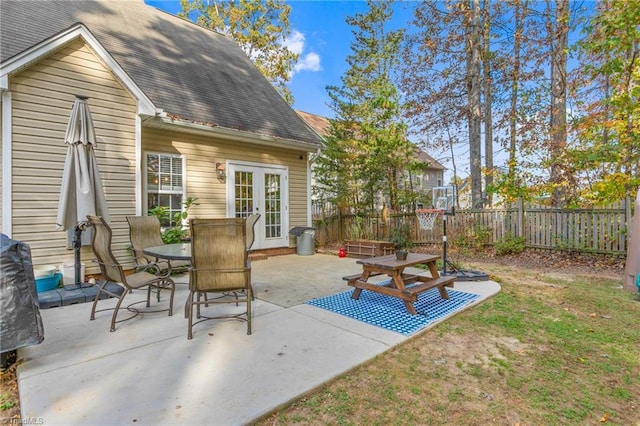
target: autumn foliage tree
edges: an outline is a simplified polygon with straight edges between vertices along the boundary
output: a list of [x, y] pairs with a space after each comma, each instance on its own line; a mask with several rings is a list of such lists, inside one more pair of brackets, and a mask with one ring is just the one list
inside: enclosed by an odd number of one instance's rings
[[587, 35], [580, 45], [581, 59], [585, 64], [576, 77], [572, 85], [576, 103], [576, 113], [572, 125], [574, 141], [567, 154], [567, 160], [573, 164], [582, 183], [580, 195], [583, 199], [601, 204], [619, 200], [626, 196], [632, 196], [640, 185], [640, 0], [607, 0], [599, 2], [596, 12], [585, 31]]
[[[407, 112], [413, 130], [424, 138], [428, 150], [451, 151], [451, 161], [459, 161], [462, 153], [468, 158], [472, 203], [477, 206], [479, 188], [478, 165], [484, 153], [485, 161], [483, 193], [499, 193], [503, 201], [524, 197], [548, 198], [556, 206], [570, 205], [579, 200], [574, 165], [566, 156], [571, 143], [567, 129], [569, 64], [577, 67], [569, 39], [583, 12], [578, 2], [563, 0], [536, 1], [524, 0], [506, 0], [499, 2], [468, 0], [448, 0], [440, 2], [421, 2], [415, 6], [414, 17], [404, 53], [403, 86], [410, 107]], [[478, 116], [484, 125], [484, 152], [480, 153], [478, 139]], [[494, 167], [494, 149], [502, 153], [502, 167]], [[478, 43], [478, 28], [482, 29], [482, 43]], [[478, 69], [478, 54], [482, 64], [482, 73]], [[478, 100], [484, 113], [479, 113]], [[468, 140], [468, 151], [463, 145]], [[479, 98], [478, 87], [483, 88]]]

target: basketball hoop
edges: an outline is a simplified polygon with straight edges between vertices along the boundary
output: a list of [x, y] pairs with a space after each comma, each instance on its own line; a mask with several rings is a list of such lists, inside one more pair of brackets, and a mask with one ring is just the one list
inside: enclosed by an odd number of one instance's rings
[[434, 228], [435, 222], [438, 216], [442, 214], [444, 211], [440, 209], [416, 209], [415, 213], [417, 217], [421, 228], [425, 230], [431, 230]]

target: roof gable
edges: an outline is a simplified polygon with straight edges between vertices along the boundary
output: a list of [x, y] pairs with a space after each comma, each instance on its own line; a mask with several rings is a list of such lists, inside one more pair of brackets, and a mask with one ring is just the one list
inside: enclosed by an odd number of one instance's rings
[[102, 1], [23, 1], [1, 0], [0, 5], [0, 61], [3, 65], [9, 60], [22, 54], [33, 46], [55, 37], [80, 23], [84, 25], [98, 42], [152, 103], [170, 116], [189, 122], [281, 139], [305, 142], [319, 147], [323, 142], [296, 114], [252, 63], [235, 41], [224, 36], [146, 5], [140, 0]]
[[113, 59], [86, 28], [81, 23], [68, 30], [58, 34], [53, 37], [35, 45], [18, 55], [5, 62], [0, 73], [0, 87], [4, 89], [8, 89], [8, 83], [7, 76], [13, 73], [29, 66], [29, 65], [77, 38], [81, 38], [90, 45], [93, 50], [101, 59], [116, 75], [125, 87], [135, 96], [138, 101], [138, 113], [146, 115], [154, 115], [156, 111], [155, 107], [152, 103]]
[[428, 164], [428, 169], [439, 170], [445, 171], [445, 167], [439, 162], [431, 156], [422, 150], [416, 145], [416, 158], [420, 161]]

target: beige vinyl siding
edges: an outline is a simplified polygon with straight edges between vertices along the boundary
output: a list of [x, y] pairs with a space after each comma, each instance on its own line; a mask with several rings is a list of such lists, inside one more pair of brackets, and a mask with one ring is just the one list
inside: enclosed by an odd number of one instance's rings
[[186, 167], [186, 196], [197, 197], [200, 205], [192, 207], [189, 212], [191, 217], [226, 217], [226, 183], [218, 181], [215, 171], [215, 164], [219, 162], [223, 163], [229, 160], [236, 160], [257, 163], [284, 166], [288, 167], [289, 177], [289, 226], [307, 226], [307, 152], [239, 142], [231, 142], [199, 135], [174, 132], [146, 127], [143, 131], [143, 153], [158, 153], [184, 155]]
[[[30, 244], [34, 264], [58, 264], [73, 262], [73, 251], [67, 248], [67, 231], [56, 231], [56, 221], [61, 181], [67, 149], [64, 138], [69, 116], [76, 94], [88, 96], [98, 142], [96, 155], [104, 187], [114, 233], [113, 246], [115, 255], [122, 260], [131, 258], [125, 249], [129, 245], [127, 224], [125, 216], [135, 214], [135, 132], [136, 102], [129, 93], [105, 67], [89, 46], [80, 40], [76, 40], [11, 78], [13, 130], [13, 238]], [[93, 256], [90, 247], [82, 247], [82, 260], [90, 273], [98, 270], [91, 263]]]

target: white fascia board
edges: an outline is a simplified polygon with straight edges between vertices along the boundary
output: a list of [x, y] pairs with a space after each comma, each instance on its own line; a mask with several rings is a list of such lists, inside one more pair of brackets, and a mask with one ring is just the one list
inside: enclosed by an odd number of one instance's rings
[[313, 155], [309, 153], [307, 164], [307, 180], [306, 184], [307, 198], [307, 227], [313, 227], [312, 214], [312, 172], [313, 174], [312, 166], [312, 162], [311, 158]]
[[143, 171], [142, 164], [144, 164], [143, 160], [142, 141], [142, 120], [139, 114], [135, 119], [135, 195], [134, 193], [136, 215], [142, 215], [143, 203], [143, 188], [142, 183], [143, 179], [142, 172]]
[[2, 131], [2, 232], [10, 238], [12, 235], [12, 213], [13, 209], [12, 198], [12, 187], [13, 183], [12, 174], [12, 108], [12, 101], [11, 92], [7, 91], [2, 91], [1, 97]]
[[8, 90], [9, 82], [9, 76], [19, 70], [78, 37], [82, 37], [97, 54], [105, 64], [134, 96], [138, 102], [138, 115], [154, 116], [158, 110], [146, 95], [134, 82], [86, 27], [82, 24], [78, 24], [73, 27], [29, 48], [20, 54], [8, 60], [0, 66], [0, 88], [3, 90]]

